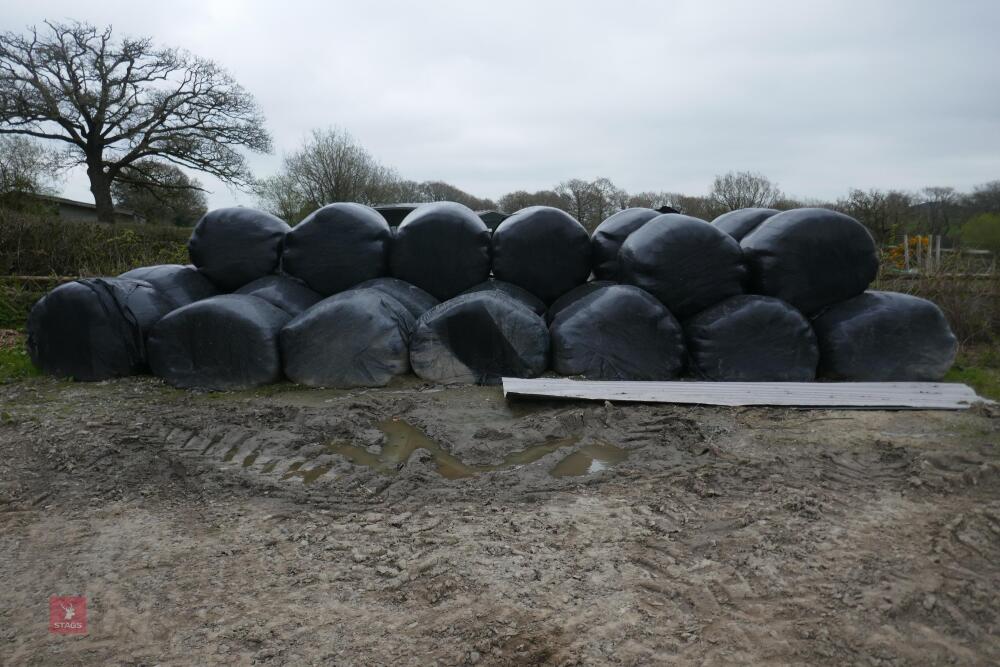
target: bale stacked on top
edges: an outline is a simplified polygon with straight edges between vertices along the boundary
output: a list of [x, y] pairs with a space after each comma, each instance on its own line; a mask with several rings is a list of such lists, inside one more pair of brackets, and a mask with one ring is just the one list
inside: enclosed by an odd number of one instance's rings
[[710, 223], [683, 215], [632, 208], [609, 217], [590, 239], [579, 223], [563, 211], [546, 207], [525, 208], [504, 221], [492, 235], [476, 214], [460, 204], [442, 202], [417, 207], [394, 234], [374, 209], [353, 203], [328, 204], [292, 228], [267, 213], [239, 208], [212, 210], [197, 224], [188, 247], [194, 266], [142, 267], [115, 279], [84, 280], [61, 286], [38, 302], [29, 317], [29, 348], [33, 361], [47, 372], [88, 381], [142, 372], [148, 367], [175, 386], [229, 389], [252, 387], [286, 377], [309, 386], [381, 386], [410, 369], [430, 382], [495, 382], [505, 375], [534, 377], [548, 370], [598, 379], [663, 380], [686, 374], [702, 379], [808, 381], [815, 376], [843, 380], [940, 379], [953, 360], [956, 342], [940, 310], [929, 301], [892, 293], [866, 292], [878, 268], [872, 236], [854, 219], [823, 209], [733, 211]]

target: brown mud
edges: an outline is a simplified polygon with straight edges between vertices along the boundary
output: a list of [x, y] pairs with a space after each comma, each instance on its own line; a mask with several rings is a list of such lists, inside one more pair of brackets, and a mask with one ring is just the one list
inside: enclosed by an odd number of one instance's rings
[[[85, 385], [41, 378], [0, 386], [0, 664], [113, 664], [650, 664], [657, 663], [900, 664], [997, 664], [1000, 660], [1000, 422], [988, 408], [963, 412], [809, 411], [506, 401], [498, 388], [441, 388], [406, 379], [382, 390], [325, 391], [281, 385], [258, 391], [211, 394], [176, 391], [148, 377]], [[78, 595], [88, 598], [89, 633], [82, 637], [51, 636], [47, 631], [49, 595]]]

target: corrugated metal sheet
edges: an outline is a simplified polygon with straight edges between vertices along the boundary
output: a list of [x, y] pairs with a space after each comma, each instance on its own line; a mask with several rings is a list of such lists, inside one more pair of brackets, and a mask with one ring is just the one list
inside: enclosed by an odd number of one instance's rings
[[785, 382], [641, 382], [595, 381], [548, 378], [533, 379], [503, 378], [504, 395], [568, 398], [589, 400], [741, 406], [779, 406], [866, 409], [967, 409], [976, 401], [991, 402], [981, 398], [968, 385], [952, 383], [890, 382], [793, 383]]

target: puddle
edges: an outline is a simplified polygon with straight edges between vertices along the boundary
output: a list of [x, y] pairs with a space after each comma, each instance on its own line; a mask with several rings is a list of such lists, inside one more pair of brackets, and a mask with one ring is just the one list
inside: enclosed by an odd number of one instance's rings
[[[447, 479], [462, 479], [489, 472], [508, 470], [532, 463], [557, 450], [575, 445], [580, 439], [579, 434], [561, 438], [548, 438], [542, 443], [508, 454], [500, 463], [491, 465], [470, 465], [463, 462], [417, 428], [406, 421], [390, 421], [379, 422], [378, 427], [386, 435], [386, 442], [377, 454], [360, 446], [342, 442], [332, 442], [322, 450], [316, 451], [289, 465], [282, 475], [282, 479], [297, 477], [302, 479], [303, 484], [311, 484], [334, 468], [332, 463], [306, 468], [302, 465], [322, 454], [336, 454], [354, 465], [366, 467], [384, 475], [395, 475], [401, 466], [418, 450], [426, 450], [431, 456], [438, 474]], [[611, 467], [627, 458], [628, 451], [608, 444], [593, 444], [581, 448], [561, 460], [550, 473], [554, 477], [575, 476], [595, 473]], [[244, 469], [252, 466], [258, 458], [258, 450], [247, 455], [242, 462]], [[279, 464], [279, 460], [270, 460], [260, 471], [264, 474], [273, 472]], [[235, 456], [239, 447], [233, 447], [224, 455], [224, 461], [231, 461]]]
[[595, 444], [585, 446], [561, 460], [550, 473], [554, 477], [578, 476], [592, 474], [605, 470], [625, 460], [628, 456], [628, 451], [608, 444]]
[[[423, 449], [430, 453], [440, 475], [448, 479], [461, 479], [488, 472], [507, 470], [532, 463], [559, 449], [576, 444], [580, 440], [577, 435], [560, 438], [551, 438], [542, 443], [507, 455], [498, 465], [468, 465], [447, 451], [416, 427], [404, 421], [387, 421], [379, 424], [379, 428], [386, 434], [387, 440], [380, 453], [373, 453], [361, 447], [341, 442], [331, 443], [327, 448], [328, 452], [342, 456], [352, 464], [364, 466], [387, 475], [394, 475], [401, 464], [405, 463], [416, 450]], [[608, 445], [594, 445], [580, 449], [594, 454], [582, 455], [588, 461], [598, 461], [596, 471], [610, 467], [626, 458], [627, 451]], [[565, 469], [576, 470], [579, 465], [575, 462], [575, 452], [558, 464], [552, 474], [558, 476], [587, 473], [587, 468], [581, 473], [561, 472]], [[564, 463], [570, 459], [574, 461], [568, 467]]]
[[298, 477], [302, 479], [303, 484], [307, 485], [313, 483], [320, 477], [324, 475], [332, 469], [333, 465], [329, 465], [317, 466], [307, 470], [298, 470], [287, 472], [282, 479], [288, 479], [294, 477]]

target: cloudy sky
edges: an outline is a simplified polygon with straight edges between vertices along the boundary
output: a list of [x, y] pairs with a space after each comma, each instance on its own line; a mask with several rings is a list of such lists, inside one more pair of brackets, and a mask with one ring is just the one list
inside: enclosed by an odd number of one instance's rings
[[[671, 1], [504, 1], [344, 2], [126, 1], [34, 0], [5, 3], [0, 28], [18, 31], [47, 19], [79, 19], [183, 49], [221, 63], [258, 99], [275, 141], [275, 154], [250, 158], [256, 175], [270, 175], [311, 129], [337, 125], [348, 130], [375, 155], [409, 179], [442, 179], [480, 196], [496, 197], [514, 189], [543, 189], [569, 178], [607, 177], [630, 191], [663, 190], [703, 195], [717, 172], [750, 169], [766, 174], [794, 197], [836, 198], [852, 187], [916, 188], [946, 184], [962, 189], [1000, 177], [1000, 1], [956, 0], [948, 3], [917, 0]], [[253, 204], [253, 198], [203, 176], [212, 205]], [[64, 195], [89, 200], [85, 177], [76, 173], [63, 184]]]

